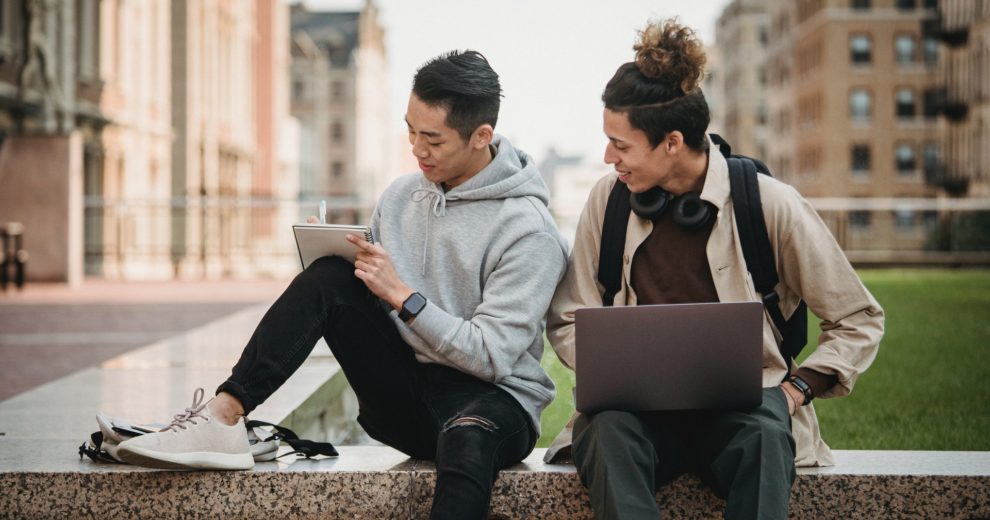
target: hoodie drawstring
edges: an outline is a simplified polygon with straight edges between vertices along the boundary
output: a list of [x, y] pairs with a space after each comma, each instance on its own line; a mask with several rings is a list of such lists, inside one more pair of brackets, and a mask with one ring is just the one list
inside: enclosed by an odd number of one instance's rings
[[[417, 188], [411, 193], [410, 198], [414, 203], [419, 203], [429, 198], [433, 198], [431, 210], [434, 216], [441, 217], [445, 216], [446, 198], [444, 193], [440, 190], [428, 188]], [[426, 275], [427, 252], [430, 240], [430, 218], [427, 218], [426, 227], [426, 234], [423, 246], [422, 265], [421, 275]]]

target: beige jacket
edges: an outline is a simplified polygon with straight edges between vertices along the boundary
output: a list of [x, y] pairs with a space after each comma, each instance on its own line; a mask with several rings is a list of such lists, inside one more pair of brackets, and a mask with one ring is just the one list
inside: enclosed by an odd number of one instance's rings
[[[764, 214], [781, 282], [777, 287], [784, 316], [790, 315], [802, 297], [815, 315], [822, 319], [818, 345], [801, 366], [838, 377], [838, 383], [818, 398], [829, 398], [848, 394], [859, 376], [875, 358], [884, 328], [884, 314], [878, 303], [863, 285], [830, 232], [813, 208], [791, 187], [769, 176], [758, 175]], [[613, 173], [604, 177], [594, 186], [580, 218], [568, 269], [552, 300], [548, 321], [548, 336], [560, 360], [571, 369], [575, 369], [574, 314], [578, 308], [601, 306], [604, 289], [597, 281], [599, 247], [607, 198], [617, 178]], [[707, 254], [715, 287], [721, 302], [760, 301], [747, 269], [737, 236], [726, 161], [711, 143], [712, 150], [701, 198], [715, 205], [719, 211], [707, 245]], [[813, 404], [799, 408], [792, 421], [792, 431], [796, 444], [796, 465], [801, 466], [833, 465], [831, 451], [821, 438]], [[635, 252], [652, 231], [652, 222], [631, 214], [628, 224], [623, 259], [622, 285], [614, 301], [614, 305], [636, 305], [636, 295], [629, 285], [631, 262]], [[763, 386], [768, 387], [779, 385], [788, 370], [778, 348], [776, 331], [768, 314], [764, 320], [763, 343]], [[547, 453], [547, 462], [570, 443], [573, 417], [563, 432], [555, 439]]]

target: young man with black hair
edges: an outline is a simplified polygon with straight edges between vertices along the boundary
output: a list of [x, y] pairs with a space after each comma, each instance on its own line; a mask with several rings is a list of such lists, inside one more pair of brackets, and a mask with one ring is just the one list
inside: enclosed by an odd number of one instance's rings
[[545, 314], [555, 287], [566, 269], [567, 250], [547, 210], [548, 192], [531, 158], [494, 133], [502, 93], [497, 75], [479, 52], [450, 52], [428, 62], [417, 71], [405, 118], [410, 144], [422, 172], [398, 178], [382, 195], [370, 223], [376, 243], [348, 237], [360, 250], [353, 265], [338, 257], [321, 258], [299, 274], [263, 318], [229, 377], [209, 403], [196, 405], [165, 432], [135, 438], [119, 445], [120, 457], [146, 466], [239, 469], [253, 466], [241, 418], [270, 396], [302, 363], [319, 337], [325, 338], [354, 390], [361, 405], [358, 420], [370, 436], [413, 457], [436, 460], [437, 478], [432, 518], [487, 518], [491, 489], [499, 470], [529, 455], [538, 437], [540, 412], [554, 397], [554, 385], [541, 367]]

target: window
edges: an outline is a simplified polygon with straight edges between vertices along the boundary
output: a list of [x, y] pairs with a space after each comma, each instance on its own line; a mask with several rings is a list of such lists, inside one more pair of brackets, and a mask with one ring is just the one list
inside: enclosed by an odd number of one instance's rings
[[910, 174], [914, 172], [916, 168], [916, 163], [915, 150], [910, 144], [902, 143], [897, 146], [895, 153], [896, 168], [899, 173], [904, 174]]
[[923, 44], [923, 59], [925, 64], [929, 66], [933, 66], [937, 63], [938, 57], [938, 41], [932, 37], [925, 37]]
[[925, 9], [937, 9], [938, 5], [938, 0], [923, 0], [923, 5]]
[[869, 229], [871, 224], [871, 215], [869, 211], [851, 211], [849, 217], [850, 224], [853, 230], [860, 231], [864, 231]]
[[849, 42], [850, 50], [850, 58], [852, 63], [857, 64], [869, 64], [871, 61], [871, 50], [872, 45], [869, 36], [863, 35], [852, 35]]
[[861, 10], [866, 10], [870, 9], [871, 5], [870, 0], [851, 0], [851, 8]]
[[331, 97], [333, 102], [339, 102], [343, 100], [344, 96], [344, 83], [338, 80], [333, 82], [331, 86]]
[[305, 90], [305, 85], [303, 81], [299, 80], [295, 80], [293, 83], [293, 93], [292, 97], [297, 100], [300, 100], [304, 98]]
[[913, 37], [909, 35], [898, 35], [895, 40], [895, 58], [897, 63], [903, 65], [909, 65], [913, 63], [915, 59], [915, 41]]
[[933, 143], [926, 143], [923, 148], [923, 166], [925, 171], [934, 171], [937, 167], [939, 155], [939, 149], [937, 144]]
[[856, 89], [851, 92], [850, 97], [850, 103], [851, 117], [855, 120], [864, 121], [870, 119], [872, 110], [872, 97], [869, 91], [861, 89]]
[[917, 7], [916, 0], [896, 0], [896, 6], [898, 9], [905, 10], [915, 9]]
[[852, 146], [851, 153], [851, 170], [855, 173], [861, 173], [868, 172], [871, 168], [871, 154], [869, 145], [863, 144], [857, 144]]
[[896, 102], [896, 114], [898, 118], [907, 119], [913, 119], [916, 114], [916, 106], [914, 92], [909, 89], [901, 89], [896, 92], [895, 98]]
[[897, 231], [904, 232], [912, 231], [914, 228], [914, 211], [910, 209], [898, 209], [894, 211], [895, 227]]
[[344, 133], [343, 124], [339, 121], [333, 121], [331, 128], [331, 139], [334, 144], [341, 144], [344, 140]]
[[938, 114], [938, 92], [934, 89], [926, 89], [923, 95], [923, 105], [922, 110], [923, 116], [927, 119], [935, 119]]
[[343, 174], [343, 162], [336, 161], [331, 163], [331, 178], [334, 182], [338, 181], [342, 178]]

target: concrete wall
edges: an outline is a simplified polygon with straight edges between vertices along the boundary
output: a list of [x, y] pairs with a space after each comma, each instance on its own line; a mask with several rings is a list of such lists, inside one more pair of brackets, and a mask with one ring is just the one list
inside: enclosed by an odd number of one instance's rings
[[24, 247], [30, 256], [27, 266], [28, 281], [65, 282], [74, 285], [82, 282], [83, 264], [82, 136], [77, 130], [66, 136], [13, 137], [6, 140], [0, 153], [0, 222], [18, 221], [24, 225]]

